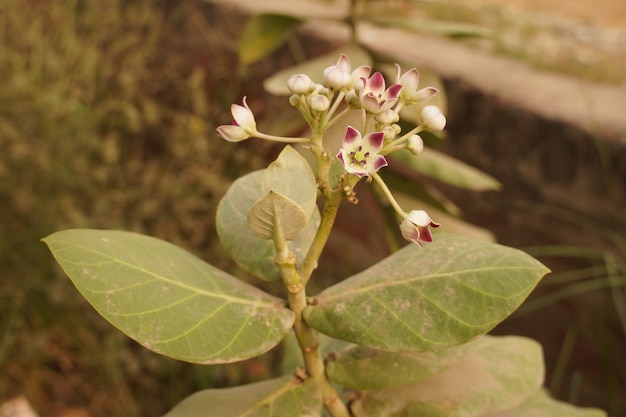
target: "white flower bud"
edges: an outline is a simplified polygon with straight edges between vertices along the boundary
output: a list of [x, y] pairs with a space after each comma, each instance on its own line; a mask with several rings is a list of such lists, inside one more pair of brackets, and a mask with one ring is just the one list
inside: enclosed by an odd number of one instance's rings
[[377, 114], [376, 113], [375, 120], [378, 122], [384, 125], [390, 125], [397, 122], [399, 119], [398, 113], [390, 109]]
[[414, 155], [418, 155], [422, 152], [424, 148], [424, 144], [422, 138], [418, 135], [413, 135], [408, 141], [407, 145], [407, 149], [413, 153]]
[[422, 126], [427, 129], [431, 131], [439, 131], [443, 130], [446, 124], [446, 118], [438, 107], [431, 105], [423, 107], [421, 113]]
[[318, 112], [323, 112], [327, 110], [330, 106], [330, 100], [326, 96], [318, 94], [314, 94], [309, 97], [309, 105], [312, 110]]
[[314, 84], [310, 78], [310, 77], [305, 74], [295, 74], [290, 77], [287, 82], [287, 86], [290, 91], [295, 94], [305, 94], [311, 92], [314, 88]]

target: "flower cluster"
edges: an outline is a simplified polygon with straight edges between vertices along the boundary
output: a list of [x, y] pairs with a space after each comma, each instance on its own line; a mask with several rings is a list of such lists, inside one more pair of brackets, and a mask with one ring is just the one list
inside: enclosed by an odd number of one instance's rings
[[[323, 137], [329, 127], [335, 125], [347, 112], [359, 111], [363, 122], [359, 127], [347, 125], [340, 150], [335, 154], [344, 171], [342, 187], [345, 193], [353, 195], [352, 189], [359, 179], [376, 180], [401, 218], [400, 230], [405, 239], [419, 244], [432, 241], [431, 228], [438, 227], [423, 210], [414, 210], [408, 213], [402, 210], [377, 172], [389, 164], [385, 156], [397, 150], [406, 149], [418, 156], [424, 146], [419, 133], [426, 130], [439, 131], [445, 128], [446, 118], [437, 106], [423, 104], [437, 94], [438, 90], [432, 87], [419, 88], [419, 72], [414, 68], [402, 73], [401, 67], [396, 64], [397, 72], [395, 83], [387, 85], [382, 72], [372, 72], [371, 66], [360, 66], [353, 70], [349, 58], [342, 54], [335, 64], [329, 66], [323, 71], [321, 83], [314, 82], [307, 74], [294, 74], [286, 83], [291, 95], [288, 102], [300, 112], [310, 128], [311, 138], [293, 138], [273, 136], [258, 131], [254, 116], [244, 97], [242, 106], [235, 104], [231, 108], [234, 123], [217, 127], [218, 134], [228, 141], [237, 142], [253, 137], [289, 143], [302, 143], [312, 150], [318, 161], [318, 166], [328, 167], [321, 162], [331, 159], [324, 149]], [[404, 134], [398, 122], [401, 108], [414, 105], [419, 109], [419, 125]], [[325, 196], [332, 192], [321, 187], [328, 187], [327, 173], [318, 172], [318, 182]]]

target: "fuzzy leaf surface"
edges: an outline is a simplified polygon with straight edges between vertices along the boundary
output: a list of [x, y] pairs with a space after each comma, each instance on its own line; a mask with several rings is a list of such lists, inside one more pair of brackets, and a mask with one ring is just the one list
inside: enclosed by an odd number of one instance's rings
[[[250, 228], [247, 217], [251, 207], [270, 190], [270, 184], [274, 184], [276, 191], [291, 198], [307, 213], [308, 218], [306, 226], [294, 240], [287, 243], [288, 247], [296, 256], [297, 266], [302, 261], [312, 242], [320, 222], [320, 214], [315, 204], [316, 190], [314, 177], [310, 168], [302, 156], [295, 156], [285, 149], [281, 155], [288, 152], [278, 165], [270, 164], [272, 170], [267, 174], [268, 169], [256, 171], [239, 178], [231, 186], [218, 205], [216, 215], [216, 226], [218, 235], [223, 245], [239, 266], [261, 279], [271, 281], [280, 279], [280, 272], [274, 261], [276, 255], [273, 241], [262, 239]], [[274, 178], [283, 175], [291, 178], [283, 181], [273, 181]], [[297, 175], [302, 179], [298, 188]], [[297, 153], [293, 148], [287, 147], [292, 151]]]
[[247, 284], [212, 266], [173, 244], [154, 238], [130, 232], [107, 230], [74, 229], [55, 233], [43, 239], [56, 259], [81, 293], [105, 319], [145, 347], [155, 352], [189, 362], [209, 364], [235, 362], [260, 355], [278, 344], [291, 329], [294, 319], [293, 313], [285, 307], [283, 301]]
[[290, 376], [275, 379], [232, 388], [203, 390], [186, 398], [163, 417], [204, 417], [208, 416], [231, 417], [267, 417], [300, 416], [319, 417], [321, 413], [321, 400], [311, 379], [304, 382]]
[[367, 391], [351, 405], [355, 417], [375, 416], [382, 417], [418, 416], [439, 417], [477, 417], [508, 409], [521, 404], [539, 390], [544, 378], [543, 357], [541, 347], [538, 343], [530, 339], [518, 337], [493, 337], [485, 336], [478, 341], [474, 349], [459, 361], [444, 371], [413, 384], [396, 388]]
[[474, 348], [477, 342], [473, 341], [457, 346], [453, 346], [442, 351], [414, 353], [406, 352], [391, 352], [354, 345], [333, 354], [327, 360], [327, 374], [331, 380], [347, 388], [363, 390], [390, 388], [414, 383], [434, 375], [455, 364], [464, 356]]
[[582, 408], [578, 407], [552, 399], [544, 390], [540, 390], [530, 398], [519, 406], [512, 409], [486, 415], [485, 417], [607, 417], [607, 413], [599, 409], [589, 408]]
[[300, 24], [301, 20], [290, 16], [275, 14], [259, 14], [254, 16], [247, 22], [240, 39], [238, 43], [238, 49], [240, 62], [244, 65], [249, 65], [265, 57], [285, 43], [292, 34], [295, 28]]
[[391, 351], [410, 352], [432, 351], [463, 343], [490, 330], [518, 307], [548, 270], [541, 263], [519, 250], [483, 241], [476, 241], [453, 235], [437, 234], [434, 241], [421, 248], [414, 244], [407, 246], [366, 270], [326, 289], [314, 298], [314, 302], [304, 310], [304, 318], [309, 325], [326, 335], [368, 347]]
[[255, 203], [248, 213], [247, 218], [248, 223], [254, 232], [263, 239], [269, 240], [273, 239], [277, 230], [280, 230], [281, 235], [288, 241], [294, 240], [305, 227], [307, 223], [307, 216], [300, 206], [292, 200], [285, 196], [272, 190]]
[[306, 214], [307, 220], [316, 207], [317, 189], [315, 177], [306, 159], [291, 146], [286, 146], [281, 152], [275, 161], [272, 162], [265, 171], [262, 182], [262, 195], [274, 191], [283, 195], [294, 201]]

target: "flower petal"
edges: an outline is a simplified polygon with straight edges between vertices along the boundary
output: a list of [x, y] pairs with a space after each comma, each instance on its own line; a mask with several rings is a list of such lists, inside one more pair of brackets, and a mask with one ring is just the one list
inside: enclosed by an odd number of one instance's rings
[[362, 142], [363, 152], [368, 152], [372, 154], [376, 154], [382, 149], [384, 138], [384, 132], [372, 132], [363, 137]]
[[232, 142], [238, 142], [242, 141], [251, 137], [245, 129], [241, 127], [232, 125], [222, 125], [217, 128], [217, 131], [220, 136], [226, 140]]
[[348, 126], [343, 140], [342, 147], [343, 148], [349, 147], [350, 148], [360, 145], [361, 137], [360, 132], [351, 126]]

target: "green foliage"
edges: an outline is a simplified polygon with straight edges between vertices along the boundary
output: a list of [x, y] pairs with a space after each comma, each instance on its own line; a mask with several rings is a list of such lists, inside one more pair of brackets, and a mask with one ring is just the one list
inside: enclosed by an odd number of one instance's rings
[[316, 417], [321, 415], [322, 404], [316, 397], [315, 392], [316, 388], [310, 379], [304, 382], [288, 376], [253, 384], [232, 388], [207, 390], [199, 392], [187, 398], [163, 417], [199, 417], [206, 416], [208, 409], [214, 415], [225, 417], [245, 416], [249, 417], [298, 416], [305, 416]]
[[308, 324], [326, 335], [370, 347], [393, 351], [415, 352], [436, 350], [466, 342], [479, 335], [487, 332], [517, 308], [548, 270], [542, 264], [520, 251], [486, 242], [482, 243], [450, 235], [437, 235], [436, 241], [423, 248], [413, 245], [407, 246], [374, 266], [327, 289], [315, 297], [313, 304], [305, 309], [304, 316]]
[[157, 239], [129, 232], [74, 229], [56, 233], [44, 239], [57, 260], [82, 294], [103, 317], [148, 349], [180, 360], [208, 364], [226, 363], [258, 356], [278, 344], [291, 328], [295, 316], [279, 300], [204, 262], [174, 245]]
[[238, 48], [240, 62], [245, 65], [251, 64], [261, 59], [278, 48], [286, 42], [292, 34], [294, 30], [301, 22], [300, 20], [290, 16], [271, 14], [260, 14], [249, 20], [245, 27], [239, 42]]

